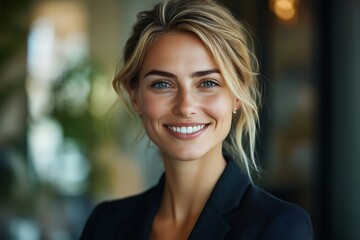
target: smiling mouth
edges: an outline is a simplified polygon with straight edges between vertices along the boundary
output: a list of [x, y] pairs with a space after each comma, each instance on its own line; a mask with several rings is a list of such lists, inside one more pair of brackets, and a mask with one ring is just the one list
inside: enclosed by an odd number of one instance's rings
[[201, 125], [187, 126], [175, 126], [167, 125], [167, 128], [173, 132], [175, 133], [186, 134], [191, 134], [196, 133], [200, 131], [208, 125], [204, 124], [199, 124]]

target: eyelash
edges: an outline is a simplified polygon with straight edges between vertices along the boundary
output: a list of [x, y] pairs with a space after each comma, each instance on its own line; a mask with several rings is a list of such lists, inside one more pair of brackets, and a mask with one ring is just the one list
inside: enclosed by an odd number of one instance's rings
[[[172, 85], [166, 81], [158, 80], [151, 84], [151, 88], [160, 89], [165, 89], [172, 88]], [[206, 88], [213, 88], [219, 86], [219, 83], [217, 81], [210, 79], [206, 80], [205, 80], [200, 83], [199, 87]]]
[[[165, 89], [171, 87], [171, 84], [167, 83], [169, 82], [158, 80], [160, 81], [156, 81], [150, 85], [152, 86], [150, 87], [157, 89]], [[163, 86], [160, 86], [161, 85]], [[164, 86], [165, 85], [167, 86]]]
[[[217, 81], [209, 79], [210, 80], [205, 80], [200, 83], [200, 86], [206, 88], [213, 88], [219, 86], [219, 83]], [[208, 85], [210, 84], [210, 86], [205, 86], [205, 84]]]

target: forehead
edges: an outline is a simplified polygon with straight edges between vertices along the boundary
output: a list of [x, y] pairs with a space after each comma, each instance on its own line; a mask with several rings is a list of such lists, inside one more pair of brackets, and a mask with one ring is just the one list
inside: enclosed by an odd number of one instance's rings
[[218, 68], [211, 53], [201, 40], [194, 34], [187, 32], [168, 32], [157, 37], [147, 50], [145, 54], [143, 63], [139, 72], [156, 69], [158, 68], [162, 70], [174, 70], [174, 71], [187, 69], [190, 71], [197, 71], [212, 68], [210, 69]]

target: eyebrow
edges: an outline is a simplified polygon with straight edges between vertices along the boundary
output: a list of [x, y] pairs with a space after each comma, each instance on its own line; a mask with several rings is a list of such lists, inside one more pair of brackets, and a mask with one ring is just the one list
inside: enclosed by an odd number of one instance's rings
[[[154, 75], [159, 76], [173, 78], [178, 78], [174, 74], [169, 72], [158, 70], [152, 70], [150, 71], [144, 75], [144, 78], [148, 76]], [[206, 70], [194, 72], [191, 74], [191, 78], [201, 77], [213, 74], [215, 73], [220, 74], [220, 71], [217, 69], [208, 69], [210, 70]]]
[[220, 74], [220, 71], [217, 69], [209, 69], [211, 70], [198, 71], [191, 74], [192, 79], [193, 78], [197, 77], [201, 77], [213, 74], [215, 73]]
[[144, 78], [148, 76], [154, 75], [159, 76], [167, 77], [171, 78], [175, 78], [177, 77], [173, 74], [169, 72], [157, 70], [153, 70], [149, 71], [146, 75], [145, 73]]

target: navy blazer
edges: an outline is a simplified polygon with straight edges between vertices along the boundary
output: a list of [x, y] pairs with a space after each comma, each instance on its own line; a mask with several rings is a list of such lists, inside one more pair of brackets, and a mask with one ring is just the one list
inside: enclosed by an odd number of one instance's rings
[[[214, 188], [188, 239], [195, 240], [246, 239], [295, 239], [304, 240], [313, 239], [312, 225], [309, 216], [305, 210], [293, 204], [281, 200], [253, 185], [241, 170], [237, 163], [229, 159], [225, 169]], [[80, 239], [85, 240], [109, 240], [113, 239], [142, 240], [148, 239], [152, 227], [152, 223], [161, 201], [164, 186], [165, 176], [163, 176], [157, 185], [144, 193], [131, 197], [119, 200], [104, 202], [96, 206], [88, 219]]]

